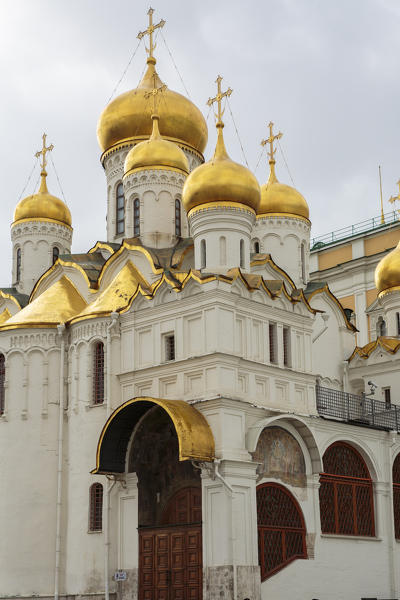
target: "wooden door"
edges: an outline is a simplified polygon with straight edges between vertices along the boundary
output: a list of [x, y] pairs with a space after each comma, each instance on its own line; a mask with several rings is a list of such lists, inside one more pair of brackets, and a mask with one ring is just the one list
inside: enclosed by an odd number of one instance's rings
[[200, 489], [193, 492], [194, 488], [187, 488], [176, 495], [168, 506], [164, 514], [163, 522], [178, 518], [178, 523], [165, 524], [159, 527], [151, 528], [143, 528], [139, 530], [139, 600], [202, 600], [202, 531], [201, 522], [183, 524], [182, 521], [201, 517], [201, 502]]

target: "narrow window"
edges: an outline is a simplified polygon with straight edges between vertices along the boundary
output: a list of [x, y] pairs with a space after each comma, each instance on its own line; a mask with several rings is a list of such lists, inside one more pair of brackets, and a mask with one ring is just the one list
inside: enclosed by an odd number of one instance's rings
[[240, 240], [240, 267], [243, 268], [244, 268], [245, 264], [244, 259], [244, 241], [242, 240]]
[[259, 241], [255, 241], [254, 244], [254, 252], [258, 254], [259, 252], [260, 254], [260, 245]]
[[125, 202], [123, 184], [119, 183], [116, 189], [116, 231], [118, 235], [124, 232], [125, 226]]
[[19, 248], [17, 249], [16, 260], [16, 280], [17, 284], [20, 280], [21, 276], [21, 248]]
[[2, 354], [0, 354], [0, 415], [4, 414], [5, 408], [5, 356]]
[[385, 336], [386, 334], [386, 323], [382, 317], [379, 317], [377, 323], [377, 333], [378, 337]]
[[272, 363], [276, 364], [277, 362], [277, 328], [275, 323], [269, 323], [269, 351], [270, 363]]
[[169, 334], [165, 336], [164, 337], [164, 348], [165, 360], [167, 361], [171, 361], [175, 360], [175, 338], [174, 334]]
[[391, 388], [389, 387], [385, 388], [383, 388], [384, 397], [385, 405], [385, 409], [390, 410], [391, 408]]
[[220, 250], [220, 265], [222, 266], [226, 265], [226, 238], [225, 236], [221, 236], [219, 240]]
[[140, 236], [140, 201], [137, 197], [134, 201], [134, 236], [136, 237]]
[[400, 336], [400, 313], [398, 312], [396, 312], [396, 317], [397, 331], [397, 335]]
[[287, 327], [283, 327], [283, 344], [284, 362], [284, 366], [290, 367], [290, 329]]
[[306, 277], [305, 258], [305, 248], [304, 241], [301, 245], [301, 264], [302, 282], [305, 283], [306, 283]]
[[59, 248], [56, 246], [54, 246], [53, 249], [53, 254], [52, 261], [53, 259], [53, 264], [55, 263], [59, 256]]
[[181, 237], [181, 204], [179, 199], [175, 199], [175, 234], [177, 237]]
[[395, 538], [400, 541], [400, 452], [396, 457], [393, 464], [393, 500], [394, 520]]
[[103, 488], [102, 484], [98, 483], [94, 483], [90, 488], [89, 495], [89, 531], [102, 531], [102, 520], [103, 498]]
[[203, 238], [200, 243], [201, 264], [200, 267], [201, 268], [205, 268], [206, 266], [206, 242]]
[[102, 404], [104, 401], [104, 345], [102, 342], [98, 342], [94, 345], [93, 362], [93, 404]]

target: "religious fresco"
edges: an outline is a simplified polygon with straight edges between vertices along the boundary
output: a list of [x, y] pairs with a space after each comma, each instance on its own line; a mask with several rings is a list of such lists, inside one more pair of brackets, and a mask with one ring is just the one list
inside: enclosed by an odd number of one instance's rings
[[255, 452], [253, 454], [253, 461], [260, 463], [257, 468], [257, 473], [260, 480], [264, 478], [274, 478], [290, 484], [294, 486], [304, 487], [306, 484], [306, 473], [304, 457], [300, 446], [296, 439], [284, 429], [277, 427], [264, 428], [259, 438]]

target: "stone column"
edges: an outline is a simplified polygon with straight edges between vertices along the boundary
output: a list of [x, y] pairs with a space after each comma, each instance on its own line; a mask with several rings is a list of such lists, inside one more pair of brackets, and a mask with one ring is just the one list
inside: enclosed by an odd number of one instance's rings
[[120, 490], [118, 494], [118, 569], [126, 572], [127, 576], [126, 580], [118, 583], [118, 598], [121, 600], [137, 600], [138, 596], [138, 566], [139, 550], [138, 527], [138, 479], [136, 473], [127, 473], [125, 477], [125, 485]]

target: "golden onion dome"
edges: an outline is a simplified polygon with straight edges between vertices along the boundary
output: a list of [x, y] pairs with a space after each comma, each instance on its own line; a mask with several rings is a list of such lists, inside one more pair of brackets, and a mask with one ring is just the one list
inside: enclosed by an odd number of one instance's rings
[[13, 225], [21, 221], [32, 220], [39, 220], [41, 219], [54, 221], [70, 227], [72, 223], [70, 210], [62, 200], [55, 196], [49, 193], [46, 182], [47, 172], [42, 168], [41, 177], [41, 183], [38, 192], [23, 199], [18, 203], [15, 209]]
[[245, 205], [257, 212], [260, 201], [260, 187], [256, 178], [251, 171], [242, 165], [231, 160], [226, 151], [223, 136], [223, 122], [217, 122], [218, 135], [216, 147], [212, 160], [199, 166], [191, 172], [184, 185], [182, 195], [182, 203], [187, 212], [199, 205], [221, 203], [233, 203]]
[[381, 260], [378, 264], [375, 270], [375, 285], [379, 294], [397, 289], [400, 290], [400, 241], [395, 249], [394, 249], [384, 257]]
[[[150, 118], [153, 111], [150, 91], [164, 86], [155, 69], [156, 58], [150, 56], [147, 60], [148, 68], [138, 87], [122, 94], [109, 103], [100, 116], [97, 129], [98, 142], [103, 152], [122, 142], [146, 139], [150, 136], [152, 128]], [[199, 152], [203, 152], [207, 143], [208, 135], [207, 124], [201, 112], [189, 99], [178, 93], [166, 88], [162, 92], [162, 98], [159, 103], [160, 129], [163, 137], [173, 141], [181, 142]]]
[[159, 115], [152, 115], [153, 127], [152, 133], [149, 140], [144, 141], [134, 146], [129, 152], [125, 159], [124, 174], [126, 176], [135, 171], [143, 169], [160, 168], [177, 170], [187, 174], [189, 173], [189, 164], [186, 156], [178, 145], [161, 137], [159, 130]]
[[282, 215], [280, 214], [290, 215], [298, 217], [302, 217], [309, 220], [309, 208], [305, 199], [302, 194], [292, 187], [281, 183], [277, 180], [275, 172], [275, 160], [270, 160], [270, 175], [267, 183], [261, 186], [261, 200], [257, 215], [260, 216], [275, 214]]

